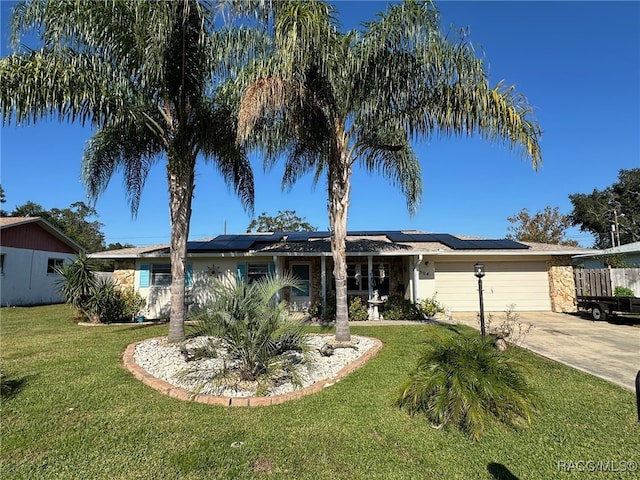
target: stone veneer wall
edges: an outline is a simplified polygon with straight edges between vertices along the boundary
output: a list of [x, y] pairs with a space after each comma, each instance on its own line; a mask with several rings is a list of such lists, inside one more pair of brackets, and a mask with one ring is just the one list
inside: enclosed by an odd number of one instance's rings
[[573, 268], [571, 265], [571, 257], [568, 256], [564, 257], [554, 257], [547, 263], [549, 279], [549, 288], [552, 312], [576, 312], [575, 282]]
[[113, 276], [114, 282], [121, 288], [129, 288], [134, 289], [135, 285], [135, 262], [128, 260], [124, 260], [120, 261], [116, 261]]

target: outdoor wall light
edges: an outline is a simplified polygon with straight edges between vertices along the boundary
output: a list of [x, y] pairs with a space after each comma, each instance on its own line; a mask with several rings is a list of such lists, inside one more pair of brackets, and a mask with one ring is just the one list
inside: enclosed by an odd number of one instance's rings
[[485, 274], [484, 264], [479, 262], [474, 265], [474, 273], [478, 280], [479, 301], [480, 311], [480, 321], [481, 333], [483, 340], [485, 337], [485, 333], [484, 310], [483, 299], [482, 278]]

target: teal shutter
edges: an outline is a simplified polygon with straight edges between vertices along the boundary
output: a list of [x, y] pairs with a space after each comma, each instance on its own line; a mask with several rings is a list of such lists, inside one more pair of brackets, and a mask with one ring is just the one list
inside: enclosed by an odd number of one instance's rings
[[269, 274], [271, 277], [275, 277], [276, 273], [276, 267], [275, 263], [272, 262], [268, 264], [268, 270]]
[[186, 265], [185, 278], [185, 283], [186, 287], [192, 287], [193, 285], [193, 271], [192, 264], [188, 264]]
[[247, 264], [245, 263], [238, 263], [237, 266], [237, 275], [238, 279], [245, 281], [247, 280]]
[[150, 264], [141, 264], [140, 266], [139, 288], [145, 288], [149, 287], [150, 283]]

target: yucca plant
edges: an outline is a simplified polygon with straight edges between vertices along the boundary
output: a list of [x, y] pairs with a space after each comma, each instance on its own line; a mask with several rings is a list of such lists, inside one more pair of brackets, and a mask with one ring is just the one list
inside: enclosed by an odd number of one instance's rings
[[255, 381], [266, 374], [286, 368], [286, 351], [304, 351], [306, 347], [306, 338], [302, 331], [302, 324], [290, 320], [286, 302], [278, 302], [277, 295], [282, 288], [299, 287], [298, 282], [292, 276], [282, 276], [268, 276], [249, 284], [241, 279], [226, 282], [217, 279], [213, 281], [212, 291], [214, 300], [196, 318], [196, 322], [192, 330], [192, 335], [209, 337], [209, 345], [204, 350], [215, 356], [222, 348], [235, 361], [240, 381]]
[[56, 282], [59, 290], [66, 302], [74, 307], [79, 315], [88, 319], [93, 322], [100, 322], [99, 316], [94, 313], [91, 307], [91, 301], [96, 289], [97, 281], [93, 275], [93, 271], [90, 259], [84, 253], [80, 253], [74, 262], [70, 263], [65, 263], [56, 268], [56, 273], [61, 276]]
[[513, 426], [529, 425], [533, 422], [535, 407], [532, 388], [526, 381], [523, 365], [518, 362], [507, 352], [498, 351], [491, 341], [482, 339], [477, 332], [463, 333], [456, 326], [445, 330], [426, 344], [426, 349], [405, 385], [397, 402], [399, 406], [404, 407], [413, 415], [422, 413], [434, 424], [440, 427], [452, 424], [468, 434], [476, 442], [489, 424], [496, 421]]

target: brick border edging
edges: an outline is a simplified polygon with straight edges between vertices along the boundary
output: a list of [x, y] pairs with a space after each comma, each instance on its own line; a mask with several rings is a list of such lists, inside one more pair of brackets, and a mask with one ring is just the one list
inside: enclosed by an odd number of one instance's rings
[[[344, 367], [333, 376], [321, 380], [301, 389], [286, 393], [272, 396], [252, 397], [233, 397], [198, 394], [173, 385], [150, 374], [136, 363], [134, 357], [135, 346], [150, 339], [128, 345], [122, 357], [123, 366], [137, 379], [148, 386], [165, 395], [180, 400], [229, 407], [253, 407], [275, 405], [292, 400], [296, 400], [308, 395], [319, 392], [339, 381], [362, 366], [372, 358], [382, 349], [383, 345], [381, 341], [372, 337], [367, 337], [374, 341], [374, 346], [370, 348], [358, 358]], [[166, 337], [156, 337], [162, 340]]]

